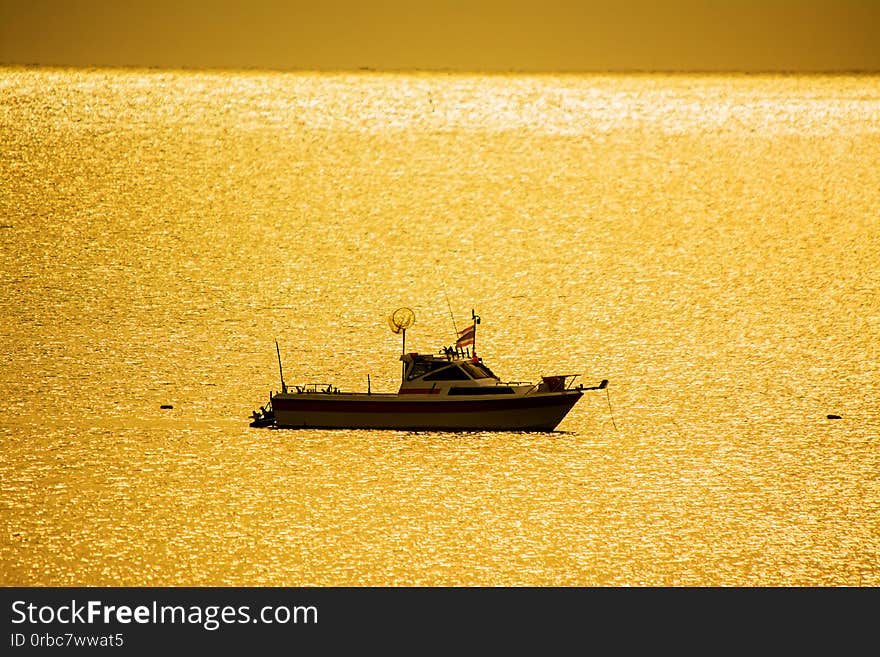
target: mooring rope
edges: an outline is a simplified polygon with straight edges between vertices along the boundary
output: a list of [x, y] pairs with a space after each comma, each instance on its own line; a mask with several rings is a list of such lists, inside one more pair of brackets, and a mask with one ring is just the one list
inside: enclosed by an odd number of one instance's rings
[[611, 405], [610, 396], [607, 385], [605, 389], [606, 393], [606, 398], [612, 423], [616, 431], [620, 432], [619, 431], [614, 420], [613, 411]]

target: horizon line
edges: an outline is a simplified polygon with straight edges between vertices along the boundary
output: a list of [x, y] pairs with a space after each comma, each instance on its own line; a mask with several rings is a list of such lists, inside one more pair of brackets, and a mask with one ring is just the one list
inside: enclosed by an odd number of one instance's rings
[[211, 66], [123, 64], [79, 64], [0, 62], [0, 68], [91, 70], [121, 70], [203, 72], [253, 72], [276, 73], [323, 73], [332, 74], [355, 73], [407, 74], [513, 75], [757, 75], [770, 75], [843, 76], [880, 75], [880, 69], [861, 68], [795, 69], [683, 69], [661, 68], [657, 69], [641, 68], [589, 69], [530, 69], [510, 68], [474, 69], [450, 67], [375, 67], [369, 66], [313, 68], [303, 67], [241, 66]]

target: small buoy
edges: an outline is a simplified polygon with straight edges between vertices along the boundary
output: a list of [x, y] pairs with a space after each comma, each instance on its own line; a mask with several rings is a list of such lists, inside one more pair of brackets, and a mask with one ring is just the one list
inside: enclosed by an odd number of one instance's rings
[[164, 404], [159, 407], [162, 409], [173, 409], [173, 405], [168, 404]]
[[827, 419], [842, 419], [840, 415], [832, 414], [828, 414], [827, 417]]

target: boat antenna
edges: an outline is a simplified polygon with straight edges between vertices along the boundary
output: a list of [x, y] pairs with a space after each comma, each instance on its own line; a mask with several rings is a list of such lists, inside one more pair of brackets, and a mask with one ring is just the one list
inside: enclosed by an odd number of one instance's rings
[[287, 388], [283, 378], [283, 374], [282, 363], [280, 354], [280, 350], [277, 339], [275, 339], [276, 349], [278, 360], [280, 377], [281, 379], [282, 392], [287, 394]]

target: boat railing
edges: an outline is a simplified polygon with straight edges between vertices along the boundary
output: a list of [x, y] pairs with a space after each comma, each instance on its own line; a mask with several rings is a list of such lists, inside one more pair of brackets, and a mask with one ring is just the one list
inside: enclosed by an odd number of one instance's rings
[[311, 383], [292, 386], [297, 393], [314, 393], [335, 394], [339, 394], [339, 389], [331, 383]]
[[470, 348], [455, 347], [453, 346], [449, 346], [438, 349], [437, 355], [444, 357], [448, 360], [459, 359], [470, 359], [476, 356], [471, 354]]

